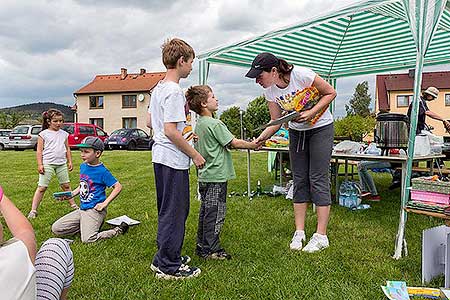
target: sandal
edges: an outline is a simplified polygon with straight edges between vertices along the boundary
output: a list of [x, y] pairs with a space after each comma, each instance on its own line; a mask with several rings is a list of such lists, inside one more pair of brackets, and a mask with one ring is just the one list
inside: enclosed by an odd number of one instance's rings
[[31, 210], [28, 215], [27, 218], [30, 219], [34, 219], [36, 218], [38, 214], [36, 210]]

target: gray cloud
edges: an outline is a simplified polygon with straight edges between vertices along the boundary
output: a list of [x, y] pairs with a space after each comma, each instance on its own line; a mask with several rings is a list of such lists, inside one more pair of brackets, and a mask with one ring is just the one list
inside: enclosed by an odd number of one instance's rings
[[[183, 0], [169, 1], [151, 0], [110, 1], [78, 0], [3, 0], [0, 17], [0, 107], [39, 101], [53, 101], [65, 104], [73, 104], [73, 92], [93, 79], [96, 74], [119, 73], [121, 66], [136, 73], [141, 67], [151, 71], [163, 71], [160, 46], [166, 38], [180, 37], [192, 45], [198, 54], [219, 46], [228, 44], [311, 18], [326, 11], [332, 11], [357, 0], [327, 0], [305, 1], [277, 0], [276, 5], [270, 0], [251, 1], [247, 0], [207, 0], [193, 1]], [[245, 108], [248, 102], [262, 94], [262, 90], [251, 80], [244, 78], [245, 69], [212, 64], [209, 81], [219, 99], [221, 111], [233, 105]], [[361, 81], [357, 78], [347, 79], [338, 79], [338, 97], [336, 101], [336, 114], [341, 113], [346, 102], [351, 96], [357, 83]], [[196, 66], [189, 79], [181, 82], [183, 88], [198, 82], [198, 71]], [[374, 75], [368, 82], [373, 92]]]

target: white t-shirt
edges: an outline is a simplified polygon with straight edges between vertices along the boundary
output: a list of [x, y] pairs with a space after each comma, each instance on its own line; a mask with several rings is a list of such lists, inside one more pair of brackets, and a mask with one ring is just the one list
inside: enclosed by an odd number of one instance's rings
[[66, 153], [65, 141], [67, 140], [69, 134], [63, 130], [54, 131], [49, 129], [45, 129], [38, 134], [44, 140], [43, 149], [43, 164], [49, 164], [62, 165], [67, 162]]
[[152, 162], [162, 164], [170, 167], [174, 169], [183, 170], [189, 169], [190, 163], [190, 158], [173, 144], [164, 133], [164, 123], [172, 122], [177, 123], [176, 128], [182, 133], [186, 126], [186, 114], [185, 110], [186, 100], [183, 91], [177, 83], [169, 81], [160, 81], [152, 92], [150, 106], [148, 111], [151, 115], [152, 126], [154, 133], [153, 138], [155, 142], [152, 149]]
[[[282, 89], [274, 85], [265, 89], [264, 95], [267, 101], [275, 102], [279, 104], [281, 109], [284, 110], [280, 103], [282, 101], [284, 102], [297, 92], [309, 87], [313, 84], [316, 74], [315, 72], [308, 68], [304, 67], [295, 66], [291, 72], [290, 80], [289, 84], [286, 88]], [[289, 128], [297, 130], [307, 130], [324, 126], [333, 123], [333, 117], [328, 108], [321, 117], [317, 121], [314, 125], [310, 125], [308, 122], [304, 122], [300, 123], [291, 121], [289, 123]]]
[[14, 238], [9, 240], [0, 247], [0, 299], [17, 300], [36, 300], [36, 286], [35, 269], [31, 261], [25, 244], [20, 240]]

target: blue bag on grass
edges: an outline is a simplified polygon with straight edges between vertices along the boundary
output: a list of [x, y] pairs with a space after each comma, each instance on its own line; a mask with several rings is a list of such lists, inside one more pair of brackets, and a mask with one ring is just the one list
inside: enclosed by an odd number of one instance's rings
[[339, 188], [339, 205], [346, 207], [350, 209], [357, 209], [361, 203], [361, 189], [358, 183], [350, 181], [345, 181], [343, 182], [342, 182]]

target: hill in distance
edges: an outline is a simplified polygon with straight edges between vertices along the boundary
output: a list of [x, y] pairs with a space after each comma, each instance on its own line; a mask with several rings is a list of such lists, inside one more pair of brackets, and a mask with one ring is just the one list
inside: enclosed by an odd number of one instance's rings
[[4, 108], [0, 108], [0, 113], [4, 113], [8, 114], [13, 112], [23, 113], [30, 116], [25, 120], [20, 123], [28, 122], [31, 123], [39, 123], [42, 118], [42, 113], [50, 108], [54, 108], [59, 110], [63, 113], [65, 122], [74, 122], [74, 112], [70, 108], [70, 106], [48, 102], [39, 102], [37, 103], [33, 103]]

